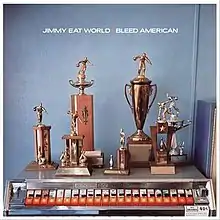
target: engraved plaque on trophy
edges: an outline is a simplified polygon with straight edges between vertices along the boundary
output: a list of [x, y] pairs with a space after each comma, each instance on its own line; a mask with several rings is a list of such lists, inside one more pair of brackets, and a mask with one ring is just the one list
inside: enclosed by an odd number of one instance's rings
[[[130, 81], [130, 84], [125, 84], [125, 96], [134, 117], [135, 124], [137, 129], [135, 133], [130, 136], [127, 140], [129, 153], [130, 153], [130, 167], [142, 167], [149, 166], [149, 160], [151, 155], [152, 141], [148, 135], [144, 133], [143, 129], [147, 115], [156, 97], [157, 92], [157, 88], [156, 84], [152, 84], [152, 81], [147, 78], [145, 73], [146, 71], [146, 63], [152, 64], [146, 53], [142, 53], [144, 54], [134, 57], [134, 61], [139, 60], [138, 75], [134, 79]], [[152, 93], [153, 95], [151, 102], [149, 103]], [[131, 97], [131, 101], [129, 100], [129, 96]], [[153, 93], [154, 90], [154, 95]]]
[[71, 95], [71, 111], [74, 112], [78, 112], [79, 116], [81, 119], [77, 125], [77, 131], [78, 135], [83, 135], [85, 136], [84, 140], [83, 149], [85, 151], [93, 151], [94, 149], [94, 124], [93, 103], [93, 95], [85, 94], [85, 89], [90, 87], [94, 84], [94, 80], [88, 81], [86, 81], [86, 72], [87, 66], [88, 64], [92, 65], [88, 59], [87, 60], [87, 56], [85, 59], [78, 62], [76, 66], [79, 67], [78, 78], [77, 76], [77, 81], [69, 80], [70, 85], [74, 87], [79, 89], [79, 93], [77, 94]]
[[44, 112], [48, 113], [41, 103], [39, 106], [35, 106], [33, 110], [36, 111], [37, 115], [37, 119], [38, 121], [37, 125], [33, 126], [34, 137], [35, 151], [35, 160], [28, 164], [25, 170], [29, 171], [42, 170], [48, 169], [51, 170], [58, 168], [58, 164], [53, 162], [51, 159], [51, 153], [50, 138], [50, 134], [51, 126], [47, 126], [42, 123], [42, 119], [43, 113]]

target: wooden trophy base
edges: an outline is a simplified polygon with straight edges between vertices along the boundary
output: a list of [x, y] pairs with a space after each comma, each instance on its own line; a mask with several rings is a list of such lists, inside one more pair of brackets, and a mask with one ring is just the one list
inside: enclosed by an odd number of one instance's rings
[[63, 167], [59, 167], [55, 175], [56, 176], [66, 177], [81, 176], [91, 176], [91, 172], [88, 167], [88, 166], [84, 165], [86, 166], [79, 166]]
[[130, 171], [128, 170], [121, 170], [114, 168], [112, 169], [108, 169], [104, 170], [104, 174], [107, 175], [129, 175], [130, 173]]
[[142, 168], [149, 167], [149, 163], [151, 158], [152, 148], [152, 143], [146, 142], [133, 142], [129, 141], [127, 145], [129, 153], [129, 167], [138, 168]]
[[58, 166], [58, 164], [54, 162], [50, 163], [51, 164], [40, 165], [35, 161], [33, 161], [29, 163], [25, 169], [27, 171], [32, 171], [47, 170], [56, 170]]
[[175, 165], [173, 164], [167, 163], [169, 164], [161, 164], [151, 163], [151, 167], [150, 168], [151, 174], [164, 175], [174, 174], [176, 173], [175, 169]]

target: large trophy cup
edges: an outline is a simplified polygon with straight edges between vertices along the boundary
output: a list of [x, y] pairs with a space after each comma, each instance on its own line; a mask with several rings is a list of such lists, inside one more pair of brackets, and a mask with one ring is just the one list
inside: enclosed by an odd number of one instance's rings
[[58, 164], [53, 162], [51, 159], [51, 153], [50, 138], [50, 134], [51, 126], [47, 126], [42, 123], [43, 113], [44, 112], [48, 113], [47, 112], [45, 108], [45, 106], [44, 108], [41, 102], [40, 105], [34, 107], [33, 109], [36, 113], [37, 115], [37, 123], [33, 128], [34, 133], [35, 153], [35, 161], [30, 162], [25, 169], [25, 170], [29, 171], [42, 170], [52, 170], [57, 168]]
[[74, 112], [78, 112], [79, 116], [83, 119], [77, 124], [76, 128], [79, 136], [80, 135], [84, 135], [85, 137], [83, 143], [84, 143], [83, 148], [84, 151], [93, 151], [94, 149], [94, 126], [93, 105], [93, 95], [85, 94], [85, 89], [90, 87], [94, 84], [94, 80], [88, 81], [86, 81], [86, 74], [87, 66], [88, 64], [92, 65], [90, 61], [89, 61], [87, 57], [86, 56], [83, 60], [79, 61], [76, 65], [79, 69], [77, 79], [76, 81], [70, 80], [69, 81], [70, 85], [74, 87], [75, 88], [79, 89], [79, 93], [77, 94], [71, 95], [71, 111]]
[[[130, 166], [137, 167], [144, 167], [149, 166], [149, 161], [151, 153], [152, 144], [152, 140], [148, 135], [144, 133], [143, 129], [147, 115], [156, 97], [157, 92], [157, 88], [156, 84], [152, 84], [152, 81], [147, 78], [145, 72], [146, 74], [146, 63], [153, 65], [145, 52], [141, 55], [135, 56], [133, 59], [134, 61], [139, 60], [139, 64], [138, 73], [137, 77], [130, 81], [130, 85], [128, 84], [125, 85], [125, 96], [128, 103], [132, 111], [137, 129], [135, 133], [130, 136], [127, 141], [130, 155]], [[129, 100], [127, 91], [131, 97], [131, 103]], [[153, 98], [149, 104], [150, 97], [153, 94]], [[153, 93], [154, 89], [154, 95]]]

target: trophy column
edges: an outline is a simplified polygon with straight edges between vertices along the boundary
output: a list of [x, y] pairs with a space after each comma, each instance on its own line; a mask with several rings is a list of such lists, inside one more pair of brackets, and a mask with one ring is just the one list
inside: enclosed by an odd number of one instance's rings
[[34, 107], [34, 111], [38, 112], [37, 113], [38, 124], [35, 126], [33, 126], [34, 137], [35, 151], [35, 160], [28, 164], [28, 165], [25, 169], [25, 170], [30, 171], [39, 170], [43, 170], [47, 169], [52, 170], [57, 168], [58, 164], [53, 162], [51, 159], [51, 151], [50, 138], [50, 134], [51, 126], [47, 126], [43, 124], [42, 123], [42, 114], [45, 110], [46, 113], [46, 109], [42, 106], [42, 102], [39, 106]]
[[94, 128], [93, 107], [93, 95], [88, 95], [84, 93], [85, 88], [89, 88], [90, 87], [94, 84], [94, 80], [88, 81], [86, 81], [86, 74], [87, 66], [88, 64], [93, 65], [88, 59], [86, 56], [84, 59], [78, 62], [76, 66], [79, 67], [78, 75], [76, 81], [70, 80], [69, 81], [70, 85], [74, 87], [75, 88], [79, 89], [79, 93], [75, 95], [71, 95], [71, 111], [74, 112], [78, 112], [79, 118], [79, 122], [76, 127], [78, 136], [79, 135], [83, 135], [85, 136], [83, 150], [86, 151], [94, 151]]
[[50, 142], [50, 134], [51, 126], [33, 126], [34, 135], [35, 145], [35, 155], [36, 163], [38, 160], [38, 154], [41, 153], [49, 163], [51, 163], [51, 159]]
[[72, 112], [74, 112], [78, 111], [79, 116], [81, 119], [77, 126], [78, 134], [80, 135], [84, 135], [85, 137], [83, 143], [83, 150], [86, 151], [93, 151], [94, 149], [94, 128], [93, 109], [93, 95], [83, 94], [85, 95], [80, 95], [76, 94], [78, 95], [71, 95], [71, 108]]

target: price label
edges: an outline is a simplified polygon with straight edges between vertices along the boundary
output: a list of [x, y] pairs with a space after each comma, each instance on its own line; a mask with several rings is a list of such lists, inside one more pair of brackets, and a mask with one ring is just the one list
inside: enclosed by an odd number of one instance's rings
[[203, 216], [205, 217], [209, 216], [209, 207], [205, 205], [200, 205], [196, 206], [185, 206], [185, 216]]

